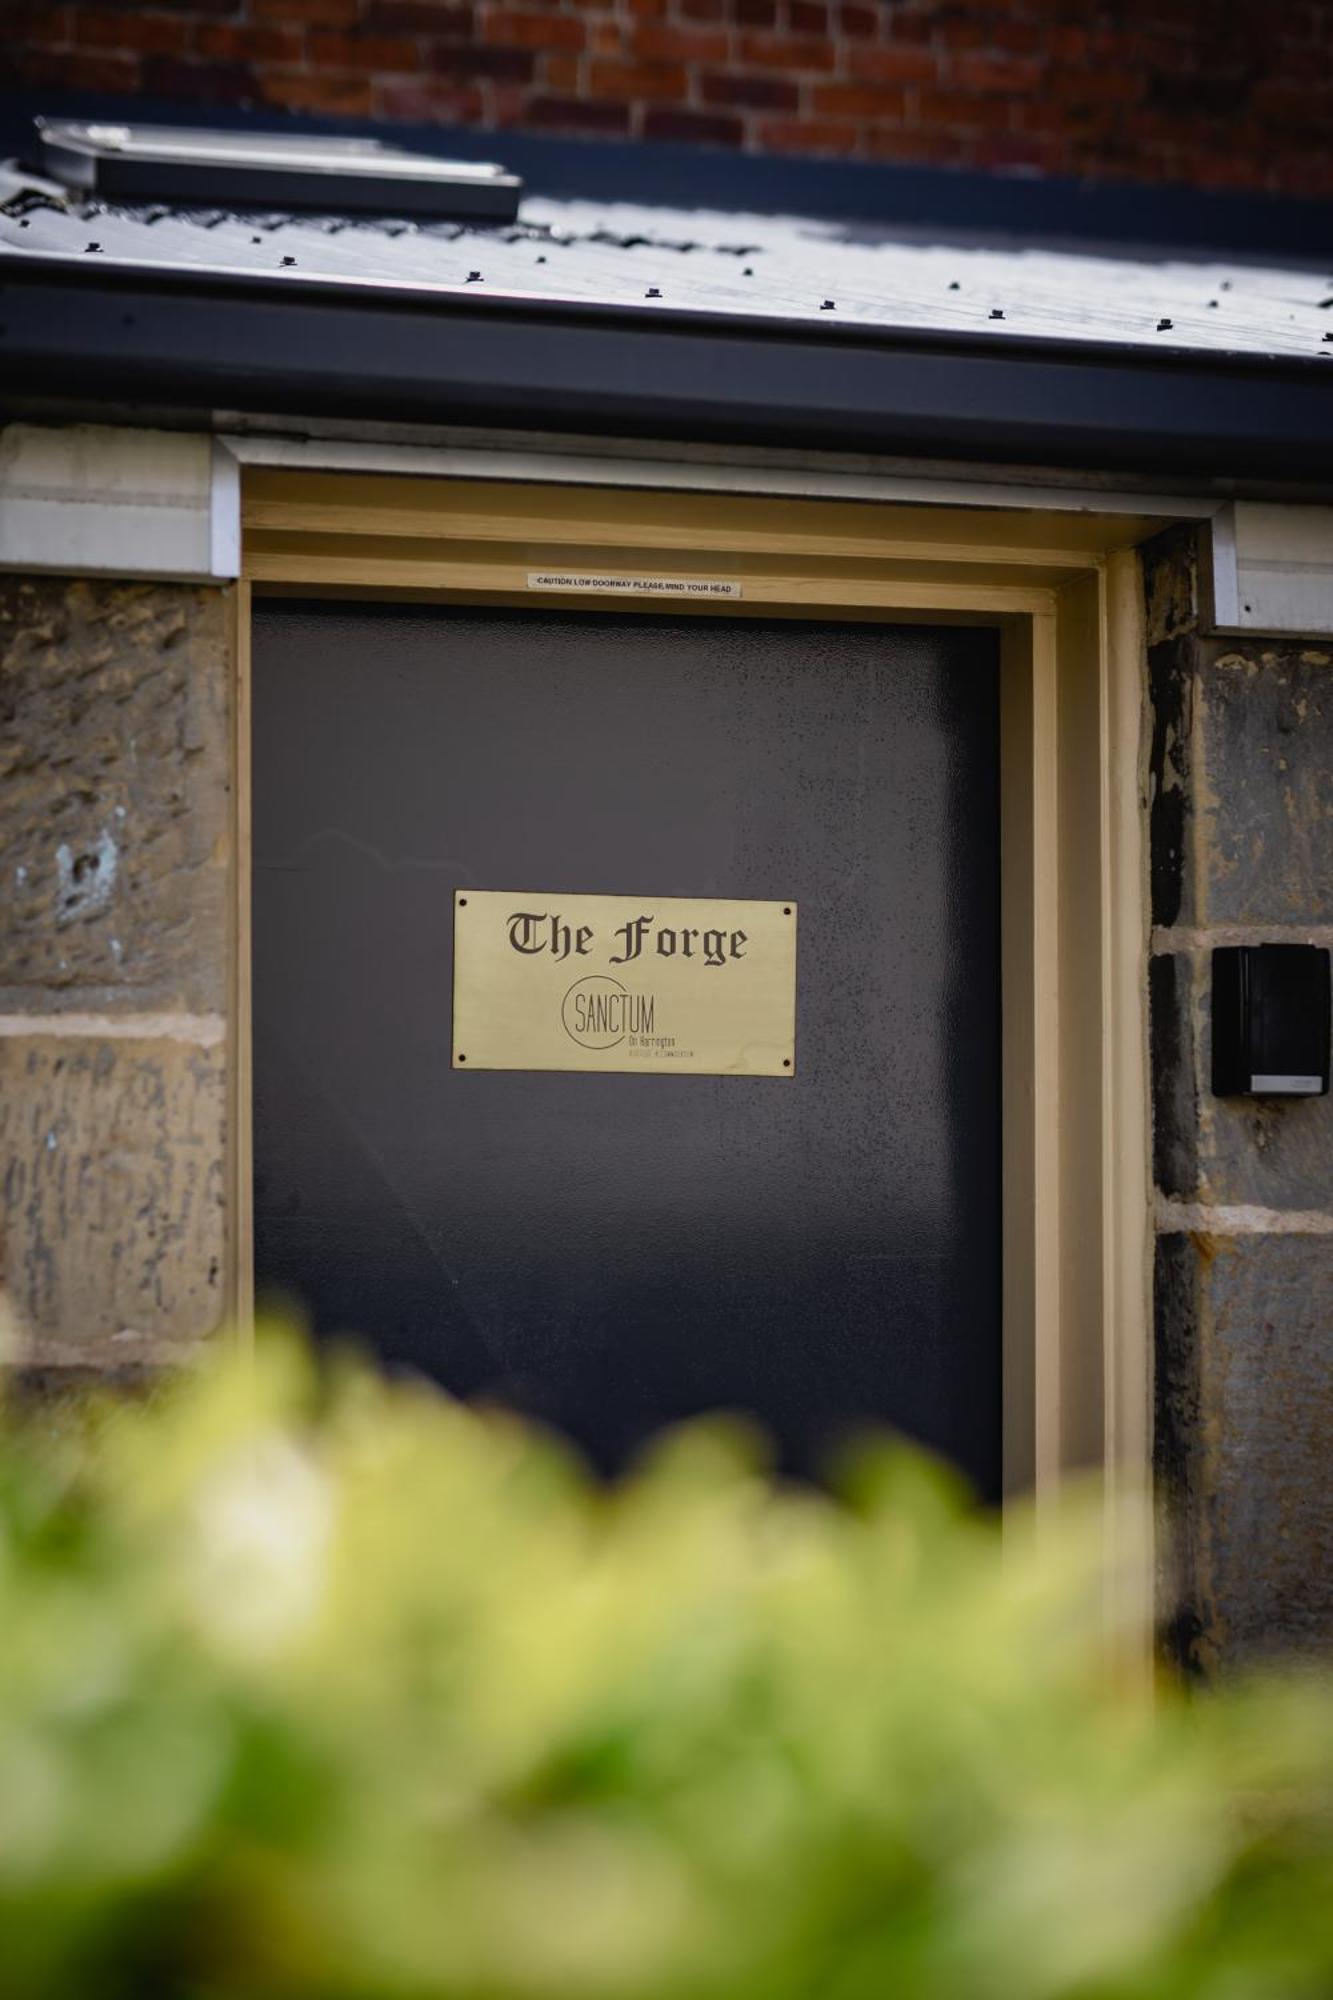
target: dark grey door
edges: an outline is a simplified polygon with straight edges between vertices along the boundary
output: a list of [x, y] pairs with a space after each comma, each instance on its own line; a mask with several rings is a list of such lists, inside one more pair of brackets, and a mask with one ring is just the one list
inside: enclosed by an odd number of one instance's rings
[[[259, 1292], [295, 1295], [322, 1334], [350, 1328], [458, 1392], [511, 1402], [572, 1433], [600, 1464], [616, 1465], [661, 1423], [718, 1406], [757, 1413], [794, 1469], [813, 1470], [846, 1431], [885, 1421], [944, 1451], [994, 1495], [1000, 1468], [997, 642], [991, 631], [738, 620], [308, 605], [274, 601], [258, 609], [254, 647], [256, 1260]], [[798, 900], [800, 909], [796, 1076], [781, 1078], [455, 1072], [450, 1059], [453, 892], [490, 889]]]

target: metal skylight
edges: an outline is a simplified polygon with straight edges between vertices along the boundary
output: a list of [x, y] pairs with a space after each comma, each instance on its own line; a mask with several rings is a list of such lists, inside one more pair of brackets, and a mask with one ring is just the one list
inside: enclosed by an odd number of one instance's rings
[[515, 217], [524, 183], [498, 164], [454, 161], [408, 151], [373, 138], [347, 138], [39, 119], [35, 121], [42, 169], [68, 187], [111, 200], [151, 200], [230, 207], [258, 206], [270, 209], [314, 209], [324, 213], [394, 215], [502, 223]]

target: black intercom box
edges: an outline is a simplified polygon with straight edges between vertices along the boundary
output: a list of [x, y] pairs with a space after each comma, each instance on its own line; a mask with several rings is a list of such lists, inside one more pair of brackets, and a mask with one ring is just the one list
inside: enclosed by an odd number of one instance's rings
[[1298, 943], [1216, 948], [1212, 955], [1212, 1085], [1215, 1095], [1319, 1095], [1330, 1090], [1330, 952], [1324, 948]]

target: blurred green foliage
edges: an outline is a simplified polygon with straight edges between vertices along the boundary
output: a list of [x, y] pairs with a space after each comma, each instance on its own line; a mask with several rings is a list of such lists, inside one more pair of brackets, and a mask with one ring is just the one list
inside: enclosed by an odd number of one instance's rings
[[228, 2000], [228, 1996], [463, 1996], [475, 2000], [1123, 2000], [1280, 2000], [1333, 1993], [1333, 1693], [1315, 1678], [1287, 1676], [1190, 1699], [1118, 1661], [1117, 1611], [1134, 1585], [1107, 1551], [1132, 1540], [1092, 1505], [999, 1530], [967, 1510], [939, 1470], [904, 1452], [869, 1453], [848, 1474], [845, 1502], [774, 1486], [743, 1439], [710, 1425], [673, 1436], [619, 1489], [597, 1488], [552, 1441], [345, 1362], [318, 1374], [297, 1342], [273, 1339], [259, 1353], [139, 1406], [9, 1418], [0, 1452], [0, 1993], [29, 2000]]

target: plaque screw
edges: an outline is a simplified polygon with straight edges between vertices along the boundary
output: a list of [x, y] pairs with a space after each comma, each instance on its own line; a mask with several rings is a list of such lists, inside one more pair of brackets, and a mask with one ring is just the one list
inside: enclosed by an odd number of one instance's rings
[[459, 1063], [465, 1063], [467, 1059], [465, 1054], [461, 1052], [458, 1055], [457, 1059]]
[[459, 906], [464, 908], [467, 904], [467, 897], [459, 896]]
[[790, 1058], [783, 1058], [783, 1066], [787, 1068], [791, 1068], [792, 1063]]
[[784, 906], [784, 914], [791, 916], [792, 911], [790, 906]]

